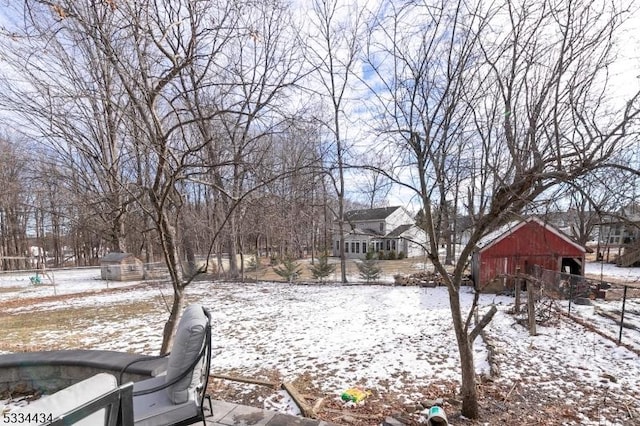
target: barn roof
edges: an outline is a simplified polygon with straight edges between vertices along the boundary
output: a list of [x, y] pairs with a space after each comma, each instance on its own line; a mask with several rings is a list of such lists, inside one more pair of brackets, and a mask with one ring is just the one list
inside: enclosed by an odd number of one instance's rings
[[355, 210], [349, 211], [345, 213], [345, 220], [350, 221], [358, 221], [379, 220], [383, 220], [385, 219], [398, 209], [402, 207], [399, 206], [395, 206], [393, 207], [389, 207], [369, 209]]
[[527, 222], [519, 220], [515, 220], [507, 223], [494, 230], [483, 237], [478, 241], [477, 246], [481, 249], [483, 249], [494, 244], [500, 239], [501, 239], [514, 231], [525, 223]]
[[523, 220], [517, 220], [509, 222], [492, 232], [481, 238], [477, 245], [480, 249], [481, 252], [496, 244], [522, 227], [531, 222], [534, 222], [551, 232], [569, 244], [581, 251], [586, 252], [586, 248], [574, 241], [556, 228], [536, 217], [530, 217]]

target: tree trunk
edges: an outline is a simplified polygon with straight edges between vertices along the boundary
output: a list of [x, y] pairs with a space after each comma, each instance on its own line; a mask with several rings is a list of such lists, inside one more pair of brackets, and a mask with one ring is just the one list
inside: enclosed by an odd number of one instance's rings
[[239, 274], [239, 269], [237, 259], [238, 248], [237, 241], [238, 237], [236, 219], [236, 213], [231, 211], [231, 215], [229, 219], [229, 227], [228, 248], [229, 270], [229, 278], [234, 279], [238, 278]]
[[231, 232], [231, 235], [229, 235], [228, 244], [228, 249], [229, 271], [229, 278], [234, 279], [239, 276], [239, 271], [237, 259], [237, 252], [238, 252], [235, 232]]
[[197, 267], [196, 263], [194, 246], [193, 241], [191, 237], [192, 233], [188, 231], [188, 226], [184, 218], [185, 217], [181, 217], [182, 238], [181, 239], [184, 249], [186, 259], [187, 263], [187, 269], [186, 273], [189, 278], [193, 277], [197, 272]]
[[346, 272], [346, 267], [345, 244], [345, 240], [343, 230], [343, 225], [341, 220], [340, 225], [339, 251], [341, 270], [341, 283], [347, 283]]
[[176, 232], [175, 227], [170, 224], [165, 211], [160, 213], [159, 224], [159, 235], [167, 268], [168, 268], [174, 293], [174, 298], [169, 318], [165, 325], [163, 335], [163, 340], [161, 348], [161, 354], [167, 353], [171, 347], [177, 322], [182, 310], [184, 285], [182, 281], [182, 274], [176, 241]]
[[244, 260], [244, 256], [243, 252], [244, 252], [242, 241], [240, 241], [239, 245], [240, 265], [240, 276], [241, 282], [245, 282], [245, 275]]
[[465, 417], [473, 419], [478, 418], [478, 404], [476, 387], [475, 370], [472, 345], [464, 328], [464, 323], [461, 312], [459, 296], [459, 292], [449, 288], [449, 294], [450, 304], [455, 332], [459, 351], [461, 367], [461, 385], [462, 413]]
[[310, 260], [311, 265], [315, 265], [315, 246], [316, 242], [315, 235], [315, 231], [316, 225], [314, 220], [312, 218], [311, 223], [311, 242], [310, 247], [311, 253], [310, 251], [311, 258], [311, 262]]
[[[152, 236], [150, 232], [145, 232], [144, 235], [145, 246], [146, 250], [146, 254], [145, 259], [146, 259], [146, 263], [153, 263], [154, 261], [154, 251], [153, 240]], [[146, 224], [146, 219], [145, 222]]]
[[172, 305], [170, 316], [165, 324], [163, 332], [163, 340], [160, 352], [160, 355], [164, 355], [171, 351], [173, 344], [174, 332], [177, 326], [183, 307], [183, 291], [179, 289], [174, 289], [174, 299]]

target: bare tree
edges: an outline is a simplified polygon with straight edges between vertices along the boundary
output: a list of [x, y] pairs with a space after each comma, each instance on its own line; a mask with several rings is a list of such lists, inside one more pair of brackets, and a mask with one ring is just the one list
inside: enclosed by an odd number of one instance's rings
[[384, 169], [386, 165], [386, 158], [375, 153], [371, 154], [363, 153], [360, 162], [371, 167], [367, 167], [363, 168], [358, 175], [357, 191], [365, 197], [366, 206], [371, 209], [384, 206], [387, 202], [387, 198], [392, 188], [392, 181], [384, 174], [377, 171]]
[[25, 269], [28, 265], [25, 258], [28, 252], [27, 239], [27, 224], [30, 217], [28, 173], [28, 157], [9, 136], [0, 136], [0, 143], [0, 270]]
[[[284, 3], [263, 1], [248, 5], [242, 11], [240, 16], [239, 35], [233, 41], [227, 53], [225, 69], [219, 71], [231, 85], [228, 92], [219, 96], [218, 108], [227, 111], [218, 121], [225, 143], [221, 151], [229, 160], [230, 166], [222, 172], [229, 176], [224, 192], [233, 200], [237, 200], [267, 177], [260, 169], [275, 140], [273, 134], [286, 133], [291, 123], [290, 117], [297, 113], [295, 106], [288, 106], [292, 91], [302, 74], [302, 58], [298, 36], [292, 26], [290, 12]], [[228, 245], [230, 273], [235, 278], [238, 274], [236, 256], [242, 240], [240, 233], [241, 208], [229, 213], [228, 228]]]
[[[54, 32], [57, 27], [64, 28], [66, 22], [60, 14], [76, 13], [51, 6], [46, 1], [44, 7], [31, 7], [32, 2], [26, 2], [30, 13], [22, 22], [12, 22], [11, 37], [2, 37], [4, 61], [9, 67], [2, 93], [2, 104], [19, 122], [25, 119], [30, 125], [17, 127], [50, 146], [47, 154], [53, 155], [49, 161], [45, 155], [41, 160], [58, 169], [67, 171], [66, 175], [60, 174], [58, 178], [66, 178], [66, 187], [70, 190], [80, 190], [89, 195], [83, 210], [101, 218], [105, 237], [111, 250], [126, 251], [124, 221], [128, 200], [121, 185], [123, 164], [126, 152], [122, 117], [126, 100], [121, 94], [122, 88], [113, 69], [109, 67], [98, 37], [86, 37], [80, 31], [65, 31], [61, 34]], [[107, 6], [99, 11], [103, 25], [107, 25], [113, 14]], [[15, 11], [11, 15], [14, 19], [21, 14]], [[95, 197], [98, 193], [102, 199], [98, 202]]]
[[[594, 170], [572, 181], [561, 184], [547, 197], [539, 197], [528, 210], [542, 217], [558, 215], [563, 219], [557, 225], [566, 227], [566, 232], [580, 244], [585, 245], [592, 240], [602, 222], [620, 207], [633, 202], [634, 186], [635, 182], [632, 176], [614, 168]], [[620, 154], [626, 152], [625, 156], [631, 153], [621, 150]]]
[[347, 282], [345, 248], [345, 170], [347, 150], [345, 109], [349, 101], [350, 80], [353, 76], [360, 47], [360, 39], [363, 23], [363, 10], [354, 1], [343, 7], [338, 0], [313, 0], [311, 22], [315, 32], [309, 38], [310, 61], [315, 70], [321, 89], [320, 95], [327, 101], [328, 119], [320, 118], [329, 133], [335, 156], [330, 168], [329, 174], [338, 200], [337, 215], [341, 268], [341, 282]]
[[[56, 139], [58, 150], [69, 150], [73, 159], [80, 158], [99, 180], [108, 184], [107, 197], [113, 194], [117, 199], [110, 204], [117, 209], [127, 208], [118, 198], [124, 193], [152, 221], [171, 280], [174, 296], [170, 316], [166, 324], [161, 352], [166, 352], [171, 345], [174, 329], [182, 308], [184, 289], [193, 276], [183, 277], [179, 253], [178, 228], [183, 201], [177, 185], [197, 158], [195, 154], [207, 142], [188, 137], [187, 126], [204, 118], [185, 107], [183, 77], [188, 69], [199, 69], [203, 74], [232, 29], [226, 26], [233, 7], [225, 2], [193, 2], [189, 1], [95, 2], [88, 4], [66, 1], [56, 3], [34, 0], [26, 3], [24, 40], [31, 41], [34, 37], [54, 47], [49, 58], [54, 67], [35, 56], [24, 56], [24, 65], [36, 78], [30, 80], [36, 92], [43, 96], [45, 104], [35, 112], [23, 103], [23, 115], [36, 118], [34, 127], [50, 139]], [[54, 86], [58, 91], [51, 93], [46, 82], [59, 77], [70, 86], [64, 91], [64, 84]], [[198, 91], [206, 81], [201, 76], [189, 90]], [[123, 165], [122, 149], [127, 143], [131, 147]], [[118, 224], [115, 235], [122, 233]], [[46, 114], [56, 118], [47, 120]], [[76, 108], [69, 110], [69, 103]]]
[[[397, 182], [413, 189], [422, 202], [425, 229], [429, 237], [428, 254], [436, 269], [445, 277], [461, 362], [463, 415], [476, 419], [478, 411], [472, 344], [482, 328], [488, 324], [495, 310], [491, 310], [473, 327], [471, 310], [465, 316], [460, 303], [461, 280], [474, 248], [481, 238], [523, 210], [532, 202], [559, 184], [571, 182], [601, 165], [631, 137], [639, 116], [638, 93], [631, 94], [626, 104], [615, 109], [606, 98], [607, 68], [613, 59], [614, 35], [622, 17], [618, 10], [599, 9], [591, 2], [573, 1], [561, 6], [551, 2], [526, 3], [510, 1], [486, 6], [481, 4], [470, 5], [463, 1], [454, 3], [438, 2], [408, 3], [400, 7], [385, 2], [379, 24], [370, 37], [367, 59], [376, 76], [368, 80], [380, 110], [379, 133], [396, 144], [399, 161], [398, 168], [387, 172]], [[457, 205], [465, 207], [473, 222], [471, 234], [455, 263], [452, 274], [448, 274], [438, 254], [438, 243], [443, 227], [439, 225], [442, 207], [455, 198]], [[455, 174], [461, 166], [468, 171], [464, 174]]]

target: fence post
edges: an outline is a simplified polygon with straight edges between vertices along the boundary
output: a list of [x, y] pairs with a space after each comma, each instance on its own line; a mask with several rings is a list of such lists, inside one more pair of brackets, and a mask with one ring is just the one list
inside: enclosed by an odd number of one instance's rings
[[622, 343], [621, 342], [623, 327], [624, 317], [625, 313], [625, 309], [627, 293], [627, 288], [628, 288], [625, 284], [623, 292], [623, 300], [621, 314], [620, 326], [618, 344]]
[[573, 298], [573, 282], [570, 278], [569, 280], [569, 296], [568, 313], [569, 317], [571, 313], [572, 300]]
[[529, 329], [530, 335], [534, 336], [537, 334], [536, 329], [535, 308], [534, 293], [533, 284], [531, 281], [527, 281], [527, 293], [528, 301], [527, 299], [528, 311], [528, 315]]
[[521, 284], [521, 280], [519, 276], [520, 274], [520, 268], [516, 266], [515, 290], [515, 305], [514, 310], [516, 314], [520, 313], [521, 297], [521, 290], [520, 288]]

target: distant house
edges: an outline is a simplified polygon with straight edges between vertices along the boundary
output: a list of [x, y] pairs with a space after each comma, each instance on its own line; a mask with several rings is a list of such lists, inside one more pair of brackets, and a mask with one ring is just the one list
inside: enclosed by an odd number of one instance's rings
[[[421, 245], [425, 245], [427, 240], [425, 232], [415, 224], [415, 220], [403, 207], [391, 207], [357, 210], [350, 211], [345, 213], [345, 255], [349, 258], [365, 258], [367, 251], [381, 252], [387, 255], [392, 251], [398, 256], [401, 252], [408, 257], [412, 257], [424, 255], [424, 251]], [[340, 256], [340, 234], [336, 232], [333, 236], [333, 256]], [[334, 229], [337, 231], [337, 223]]]
[[622, 207], [614, 213], [603, 215], [603, 219], [599, 225], [599, 256], [603, 257], [605, 261], [613, 260], [620, 266], [632, 266], [640, 263], [640, 204], [633, 203]]
[[130, 253], [113, 252], [106, 255], [100, 260], [101, 274], [101, 279], [115, 281], [141, 280], [144, 276], [144, 269], [143, 262]]
[[471, 264], [472, 276], [476, 287], [488, 292], [504, 291], [509, 284], [504, 278], [507, 275], [514, 275], [518, 269], [523, 272], [530, 272], [530, 268], [535, 265], [550, 270], [565, 272], [576, 275], [584, 275], [584, 265], [586, 249], [552, 226], [535, 217], [531, 217], [524, 220], [513, 221], [484, 237], [478, 244], [472, 256]]

